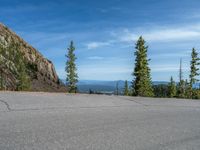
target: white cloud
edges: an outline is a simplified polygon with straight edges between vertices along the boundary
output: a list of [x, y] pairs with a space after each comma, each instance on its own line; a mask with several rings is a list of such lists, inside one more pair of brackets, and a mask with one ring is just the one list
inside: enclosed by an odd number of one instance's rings
[[[155, 65], [151, 66], [151, 71], [154, 72], [178, 72], [179, 70], [179, 65], [168, 65], [162, 64], [164, 65]], [[189, 69], [189, 67], [185, 66], [187, 67], [183, 67], [182, 70], [183, 71], [188, 71]]]
[[114, 36], [116, 37], [120, 37], [119, 40], [119, 41], [124, 42], [130, 42], [134, 41], [138, 39], [138, 37], [142, 35], [145, 39], [146, 41], [151, 42], [165, 42], [174, 41], [187, 40], [191, 40], [194, 38], [200, 38], [200, 24], [194, 24], [196, 25], [192, 25], [183, 27], [157, 27], [156, 30], [154, 26], [153, 28], [148, 30], [144, 28], [145, 29], [137, 29], [140, 31], [132, 31], [128, 29], [123, 30], [122, 32], [117, 32], [119, 33]]
[[95, 49], [100, 47], [109, 46], [116, 43], [132, 42], [135, 41], [142, 35], [147, 42], [173, 42], [197, 40], [198, 38], [200, 41], [200, 22], [199, 24], [195, 24], [186, 26], [179, 27], [181, 26], [171, 27], [166, 27], [159, 26], [147, 27], [139, 28], [134, 30], [128, 29], [123, 29], [121, 28], [120, 30], [112, 31], [108, 32], [110, 33], [108, 37], [105, 37], [106, 41], [100, 42], [97, 41], [93, 42], [86, 43], [87, 49]]
[[94, 49], [105, 46], [108, 46], [112, 43], [110, 42], [91, 42], [87, 44], [86, 45], [88, 49]]
[[167, 30], [153, 31], [149, 33], [145, 34], [144, 33], [144, 37], [149, 41], [165, 41], [182, 40], [189, 39], [197, 37], [200, 37], [200, 31], [196, 31], [180, 29], [165, 29]]

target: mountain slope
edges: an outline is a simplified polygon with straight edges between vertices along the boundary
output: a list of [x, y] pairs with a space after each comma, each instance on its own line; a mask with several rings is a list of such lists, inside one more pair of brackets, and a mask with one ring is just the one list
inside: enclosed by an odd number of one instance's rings
[[[0, 23], [0, 40], [1, 52], [2, 52], [0, 56], [1, 62], [0, 68], [1, 72], [1, 78], [5, 77], [4, 78], [5, 82], [4, 83], [4, 87], [9, 90], [16, 90], [17, 85], [18, 81], [17, 76], [20, 72], [17, 68], [16, 66], [16, 62], [13, 62], [13, 60], [17, 61], [16, 57], [14, 60], [12, 57], [18, 54], [23, 56], [18, 58], [21, 59], [23, 58], [24, 63], [26, 66], [26, 71], [30, 79], [30, 90], [35, 91], [54, 91], [56, 92], [65, 91], [66, 89], [60, 81], [56, 73], [53, 63], [49, 60], [43, 57], [41, 53], [40, 53], [34, 48], [27, 43], [26, 42], [7, 27], [4, 25]], [[14, 55], [12, 55], [11, 56], [10, 50], [11, 46], [16, 48], [12, 52], [17, 53]]]

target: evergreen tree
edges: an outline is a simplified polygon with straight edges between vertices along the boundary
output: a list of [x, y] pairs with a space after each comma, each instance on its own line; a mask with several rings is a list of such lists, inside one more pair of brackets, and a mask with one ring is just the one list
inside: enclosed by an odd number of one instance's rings
[[183, 76], [182, 67], [182, 57], [180, 60], [179, 75], [179, 83], [183, 80]]
[[94, 94], [94, 91], [90, 89], [89, 90], [89, 94]]
[[124, 95], [127, 96], [129, 95], [129, 91], [128, 82], [126, 79], [124, 87]]
[[119, 81], [117, 81], [116, 84], [116, 95], [119, 95]]
[[[11, 41], [9, 45], [5, 46], [1, 46], [0, 44], [0, 82], [1, 89], [5, 89], [22, 90], [29, 90], [30, 86], [30, 79], [27, 72], [26, 66], [26, 62], [20, 50], [20, 45]], [[16, 88], [15, 86], [11, 87], [7, 87], [7, 81], [8, 75], [11, 80], [12, 78], [13, 85], [16, 85]]]
[[185, 91], [186, 87], [185, 86], [186, 84], [184, 80], [181, 80], [178, 85], [178, 97], [181, 98], [185, 98], [185, 94], [186, 90]]
[[27, 76], [27, 72], [25, 64], [21, 61], [20, 60], [18, 71], [19, 71], [18, 78], [17, 86], [17, 90], [21, 91], [25, 91], [30, 89], [30, 79], [28, 75]]
[[16, 89], [13, 90], [21, 90], [19, 91], [25, 90], [29, 90], [30, 88], [30, 81], [29, 77], [27, 73], [26, 67], [26, 63], [24, 58], [20, 50], [20, 45], [12, 41], [8, 46], [8, 47], [5, 48], [5, 52], [4, 57], [5, 57], [7, 62], [6, 69], [6, 71], [4, 68], [4, 72], [6, 72], [5, 78], [7, 75], [12, 74], [13, 76], [12, 78], [16, 80]]
[[168, 92], [169, 94], [168, 89], [168, 85], [164, 84], [160, 84], [156, 85], [153, 85], [154, 95], [156, 97], [168, 97]]
[[65, 56], [67, 57], [66, 68], [65, 68], [67, 75], [66, 81], [68, 88], [69, 93], [76, 93], [77, 91], [77, 87], [76, 83], [78, 82], [78, 76], [76, 72], [77, 70], [75, 62], [76, 58], [77, 59], [74, 53], [75, 49], [73, 42], [72, 40], [70, 43], [70, 45], [68, 49], [68, 54]]
[[196, 77], [197, 76], [199, 76], [200, 74], [198, 72], [199, 70], [198, 65], [200, 65], [199, 61], [200, 59], [198, 58], [198, 54], [195, 49], [194, 47], [192, 50], [191, 57], [192, 59], [190, 63], [190, 85], [193, 86], [191, 85], [199, 81]]
[[171, 77], [170, 80], [170, 82], [168, 86], [169, 93], [169, 97], [172, 98], [176, 96], [176, 84], [173, 79], [173, 77]]
[[148, 48], [149, 47], [145, 46], [145, 40], [144, 40], [141, 35], [138, 40], [136, 44], [136, 50], [135, 55], [136, 57], [135, 62], [135, 66], [133, 74], [134, 78], [135, 76], [135, 81], [133, 82], [134, 94], [137, 96], [146, 96], [146, 97], [150, 96], [154, 96], [151, 80], [150, 74], [150, 70], [148, 62], [150, 61], [147, 57], [147, 50]]
[[0, 90], [3, 90], [4, 88], [4, 82], [3, 73], [1, 69], [0, 72]]
[[178, 92], [177, 90], [178, 94], [177, 92], [179, 98], [185, 98], [185, 81], [183, 79], [182, 64], [182, 59], [180, 59], [180, 63], [179, 74], [179, 79], [178, 88]]
[[194, 95], [195, 93], [192, 87], [193, 85], [194, 84], [199, 81], [196, 77], [200, 75], [198, 71], [199, 71], [199, 70], [198, 66], [200, 65], [199, 61], [200, 59], [198, 57], [198, 53], [197, 53], [195, 48], [192, 49], [191, 57], [192, 59], [190, 63], [190, 77], [189, 75], [190, 79], [190, 89], [189, 87], [190, 93], [190, 98], [192, 98], [196, 95]]
[[194, 91], [190, 85], [190, 81], [189, 83], [187, 79], [185, 81], [185, 98], [192, 98], [193, 97], [192, 94], [194, 94]]

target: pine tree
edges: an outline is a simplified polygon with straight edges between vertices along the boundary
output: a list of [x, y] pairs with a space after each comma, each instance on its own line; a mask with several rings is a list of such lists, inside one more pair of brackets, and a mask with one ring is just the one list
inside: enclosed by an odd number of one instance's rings
[[15, 54], [15, 58], [13, 59], [15, 59], [18, 72], [17, 79], [17, 90], [20, 91], [26, 91], [30, 89], [30, 78], [27, 73], [26, 62], [23, 57], [22, 53], [19, 51]]
[[182, 65], [182, 57], [180, 60], [179, 75], [179, 84], [183, 79], [181, 78], [183, 78]]
[[119, 81], [117, 81], [116, 84], [116, 95], [119, 95]]
[[67, 57], [66, 68], [65, 68], [67, 75], [66, 81], [68, 88], [69, 93], [76, 93], [77, 91], [77, 87], [76, 83], [78, 82], [78, 76], [76, 72], [77, 70], [75, 62], [76, 58], [77, 59], [74, 53], [75, 49], [73, 42], [72, 40], [70, 43], [70, 45], [68, 49], [68, 54], [65, 56]]
[[30, 79], [28, 75], [27, 76], [26, 68], [25, 64], [22, 62], [20, 62], [18, 70], [19, 72], [18, 78], [17, 89], [19, 91], [25, 91], [30, 89]]
[[126, 79], [124, 87], [124, 95], [127, 96], [129, 95], [129, 91], [128, 82]]
[[146, 46], [145, 45], [145, 40], [144, 40], [141, 35], [138, 40], [136, 44], [136, 50], [135, 55], [136, 57], [135, 62], [135, 66], [134, 70], [133, 75], [135, 78], [133, 86], [134, 90], [134, 94], [137, 96], [147, 96], [145, 97], [151, 96], [149, 97], [154, 96], [151, 80], [150, 74], [150, 70], [148, 62], [150, 61], [147, 57], [147, 51], [148, 47]]
[[177, 90], [178, 94], [177, 92], [179, 98], [185, 98], [185, 81], [183, 79], [182, 64], [182, 59], [180, 59], [180, 63], [179, 74], [179, 79], [178, 88], [178, 92]]
[[190, 87], [190, 82], [188, 82], [187, 78], [185, 81], [185, 98], [192, 98], [193, 97], [192, 94], [194, 93], [191, 86]]
[[190, 77], [189, 75], [190, 79], [190, 89], [189, 87], [190, 93], [190, 98], [191, 98], [195, 97], [195, 93], [192, 87], [193, 85], [194, 84], [199, 81], [196, 77], [200, 75], [198, 71], [199, 71], [199, 67], [198, 66], [200, 65], [199, 61], [200, 59], [198, 57], [198, 53], [197, 53], [195, 48], [192, 49], [191, 57], [192, 59], [190, 63]]
[[169, 93], [169, 97], [172, 98], [176, 96], [176, 84], [173, 79], [173, 77], [171, 77], [170, 80], [170, 82], [168, 86]]
[[191, 55], [192, 59], [190, 63], [190, 83], [192, 87], [192, 83], [193, 84], [199, 81], [196, 77], [197, 76], [199, 76], [200, 74], [198, 72], [199, 70], [198, 65], [200, 65], [199, 61], [200, 59], [198, 58], [198, 54], [195, 49], [194, 47], [192, 50], [192, 51]]

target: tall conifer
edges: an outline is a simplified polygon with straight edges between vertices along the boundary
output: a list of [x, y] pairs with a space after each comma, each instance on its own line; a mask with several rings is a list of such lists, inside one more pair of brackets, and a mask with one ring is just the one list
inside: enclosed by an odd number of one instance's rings
[[144, 40], [141, 35], [138, 40], [136, 44], [136, 48], [135, 55], [136, 56], [135, 61], [135, 66], [134, 70], [133, 75], [135, 78], [134, 83], [133, 81], [134, 94], [137, 96], [154, 96], [151, 80], [150, 70], [149, 65], [149, 61], [150, 61], [147, 57], [147, 51], [148, 47], [145, 44], [145, 40]]
[[76, 58], [77, 59], [74, 53], [75, 49], [73, 42], [72, 40], [70, 43], [70, 45], [68, 49], [68, 54], [65, 56], [67, 57], [66, 68], [65, 68], [67, 76], [66, 81], [68, 88], [69, 93], [76, 93], [77, 91], [77, 85], [76, 85], [78, 81], [78, 76], [76, 72], [77, 70], [75, 62]]
[[126, 79], [124, 87], [124, 95], [127, 96], [129, 95], [129, 91], [128, 82]]
[[185, 98], [185, 81], [183, 79], [182, 64], [182, 59], [180, 59], [180, 63], [179, 74], [179, 79], [178, 88], [178, 92], [177, 90], [178, 94], [177, 92], [179, 98]]
[[198, 65], [199, 66], [200, 65], [199, 61], [200, 59], [198, 58], [198, 54], [195, 49], [194, 47], [192, 50], [191, 57], [192, 59], [190, 63], [190, 83], [192, 87], [192, 83], [193, 84], [199, 81], [196, 77], [200, 75], [198, 71], [199, 71]]
[[198, 71], [199, 71], [199, 67], [198, 66], [200, 65], [199, 61], [200, 59], [198, 58], [198, 54], [195, 48], [193, 48], [192, 51], [191, 55], [190, 68], [190, 77], [189, 75], [190, 81], [190, 86], [189, 91], [190, 89], [190, 98], [193, 98], [195, 95], [193, 88], [193, 84], [194, 84], [200, 80], [196, 79], [198, 78], [196, 77], [200, 75]]
[[171, 98], [176, 96], [176, 84], [173, 79], [173, 77], [171, 77], [170, 80], [170, 82], [168, 86], [169, 94], [170, 99]]

